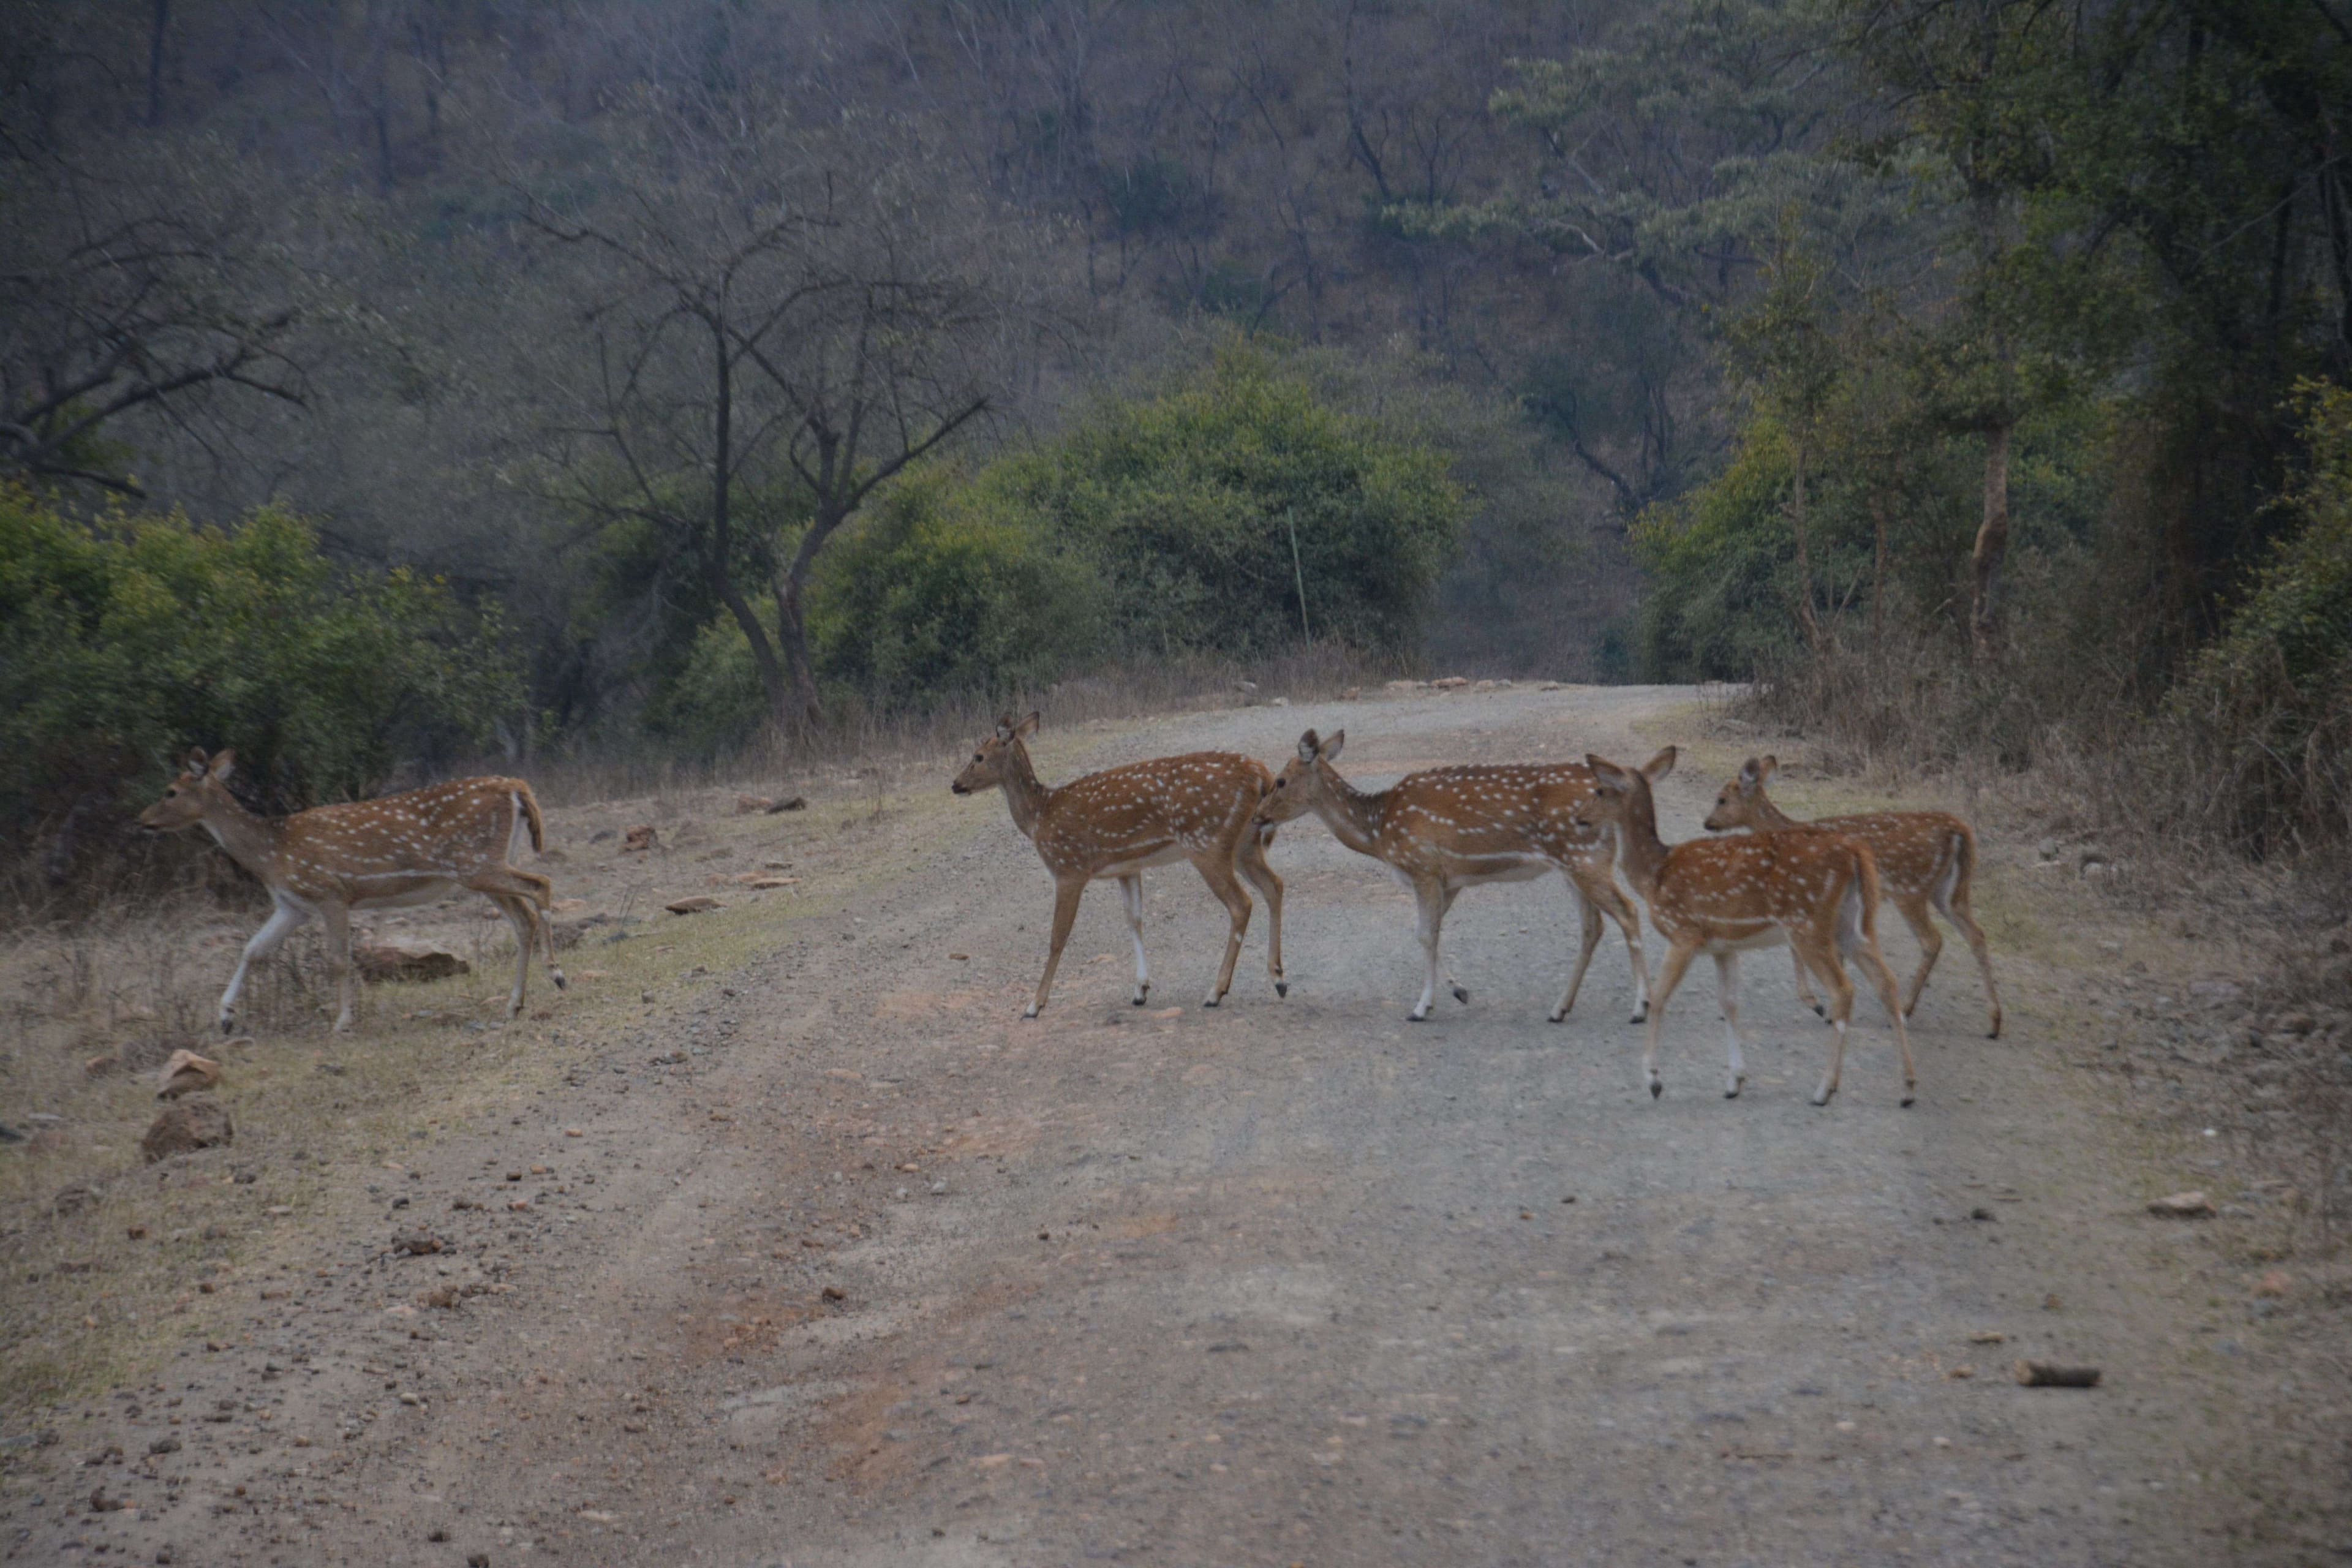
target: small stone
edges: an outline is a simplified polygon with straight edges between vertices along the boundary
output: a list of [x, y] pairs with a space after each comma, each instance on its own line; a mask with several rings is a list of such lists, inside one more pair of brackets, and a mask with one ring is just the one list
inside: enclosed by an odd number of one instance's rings
[[624, 852], [647, 852], [658, 847], [658, 830], [650, 824], [642, 824], [627, 829], [624, 844]]
[[438, 1237], [424, 1232], [395, 1235], [392, 1246], [394, 1251], [415, 1256], [436, 1254], [445, 1250], [445, 1243]]
[[704, 895], [696, 895], [675, 900], [665, 905], [667, 911], [682, 916], [719, 910], [723, 907], [716, 899]]
[[149, 1446], [147, 1451], [150, 1456], [158, 1456], [179, 1451], [183, 1446], [177, 1437], [167, 1436], [153, 1440]]
[[141, 1142], [143, 1159], [150, 1163], [186, 1152], [234, 1143], [234, 1127], [227, 1110], [209, 1098], [174, 1103], [157, 1115]]
[[1949, 1369], [1947, 1373], [1948, 1378], [1953, 1380], [1967, 1380], [1974, 1378], [1975, 1371], [1972, 1365], [1962, 1364]]
[[845, 1300], [845, 1292], [838, 1286], [827, 1285], [821, 1289], [821, 1296], [824, 1300], [838, 1302]]
[[1986, 1330], [1973, 1331], [1968, 1335], [1969, 1342], [1979, 1344], [1998, 1344], [2005, 1342], [2006, 1335], [2002, 1331]]
[[740, 793], [736, 798], [734, 809], [736, 815], [765, 814], [772, 811], [775, 805], [773, 798]]
[[178, 1049], [173, 1053], [158, 1074], [157, 1098], [170, 1100], [189, 1093], [217, 1089], [221, 1080], [220, 1064], [185, 1049]]
[[121, 1065], [118, 1059], [111, 1052], [93, 1056], [84, 1062], [85, 1075], [91, 1078], [104, 1077], [113, 1071]]
[[2264, 1272], [2255, 1283], [2252, 1293], [2259, 1298], [2283, 1298], [2288, 1294], [2292, 1286], [2291, 1277], [2284, 1270], [2273, 1269]]
[[2185, 1218], [2208, 1217], [2215, 1214], [2215, 1207], [2207, 1194], [2200, 1190], [2191, 1190], [2174, 1194], [2152, 1201], [2147, 1205], [2148, 1213], [2158, 1216]]

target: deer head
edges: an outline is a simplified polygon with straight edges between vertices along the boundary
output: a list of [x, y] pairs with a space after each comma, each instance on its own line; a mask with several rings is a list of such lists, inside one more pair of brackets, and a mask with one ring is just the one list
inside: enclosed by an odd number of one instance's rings
[[1331, 737], [1322, 740], [1312, 728], [1300, 736], [1295, 757], [1285, 764], [1264, 798], [1254, 820], [1258, 826], [1271, 826], [1296, 819], [1314, 809], [1326, 792], [1325, 768], [1341, 753], [1345, 740], [1344, 731], [1335, 731]]
[[1580, 830], [1591, 831], [1622, 824], [1651, 802], [1651, 785], [1671, 773], [1678, 756], [1678, 748], [1668, 746], [1638, 769], [1628, 769], [1591, 753], [1585, 759], [1594, 776], [1595, 790], [1574, 808], [1573, 820]]
[[1703, 826], [1713, 833], [1744, 826], [1753, 828], [1762, 826], [1756, 807], [1766, 781], [1778, 765], [1774, 756], [1748, 759], [1738, 776], [1725, 784]]
[[145, 831], [158, 833], [178, 831], [197, 825], [215, 805], [233, 806], [236, 805], [226, 787], [236, 761], [233, 750], [225, 749], [209, 759], [201, 748], [191, 751], [184, 768], [161, 799], [140, 815], [138, 824]]
[[1017, 721], [1009, 714], [1001, 717], [992, 734], [983, 739], [967, 764], [951, 783], [951, 792], [961, 796], [1003, 785], [1012, 763], [1020, 737], [1034, 732], [1040, 722], [1041, 713], [1034, 711]]

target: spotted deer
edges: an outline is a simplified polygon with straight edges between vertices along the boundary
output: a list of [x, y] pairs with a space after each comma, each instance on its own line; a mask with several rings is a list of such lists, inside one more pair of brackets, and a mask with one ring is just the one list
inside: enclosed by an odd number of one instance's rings
[[348, 916], [350, 911], [426, 903], [465, 889], [481, 893], [495, 903], [514, 929], [519, 953], [508, 1016], [521, 1013], [532, 946], [543, 942], [551, 982], [561, 990], [566, 984], [542, 910], [551, 903], [551, 880], [509, 863], [524, 846], [543, 848], [543, 821], [530, 785], [520, 778], [475, 777], [352, 804], [322, 806], [272, 819], [254, 814], [228, 791], [236, 753], [226, 749], [209, 758], [197, 749], [164, 795], [138, 818], [142, 829], [162, 834], [201, 826], [235, 861], [264, 883], [276, 905], [268, 920], [248, 942], [217, 1006], [222, 1032], [233, 1032], [236, 1005], [252, 964], [271, 955], [292, 931], [315, 916], [322, 920], [340, 1007], [334, 1028], [351, 1030], [355, 1010]]
[[1665, 1006], [1693, 958], [1704, 952], [1716, 960], [1728, 1058], [1724, 1094], [1737, 1098], [1745, 1079], [1738, 1020], [1739, 953], [1786, 942], [1827, 987], [1835, 1037], [1828, 1069], [1811, 1102], [1823, 1106], [1838, 1089], [1854, 991], [1842, 959], [1859, 957], [1885, 1006], [1895, 1035], [1904, 1079], [1901, 1105], [1915, 1101], [1916, 1075], [1894, 979], [1878, 948], [1874, 927], [1879, 877], [1869, 847], [1859, 839], [1831, 832], [1774, 833], [1665, 845], [1658, 836], [1652, 784], [1670, 773], [1678, 753], [1670, 746], [1637, 770], [1589, 755], [1597, 787], [1579, 816], [1589, 828], [1615, 827], [1623, 869], [1671, 945], [1654, 986], [1643, 1062], [1643, 1079], [1654, 1099], [1663, 1092], [1655, 1060]]
[[[1717, 832], [1743, 827], [1756, 831], [1826, 830], [1859, 839], [1870, 846], [1878, 868], [1884, 897], [1898, 910], [1918, 940], [1923, 957], [1903, 1003], [1906, 1016], [1914, 1013], [1944, 943], [1928, 914], [1931, 907], [1959, 931], [1978, 960], [1990, 1014], [1989, 1037], [1999, 1038], [2003, 1015], [1984, 932], [1973, 918], [1969, 889], [1978, 855], [1973, 831], [1960, 817], [1943, 812], [1886, 812], [1849, 815], [1801, 822], [1787, 816], [1766, 794], [1765, 783], [1777, 767], [1776, 757], [1749, 758], [1736, 777], [1725, 784], [1704, 826]], [[1819, 1014], [1822, 1010], [1799, 962], [1796, 982], [1801, 998]]]
[[1016, 827], [1032, 840], [1056, 887], [1048, 959], [1025, 1017], [1035, 1017], [1045, 1007], [1086, 886], [1096, 879], [1118, 880], [1135, 946], [1134, 1005], [1144, 1005], [1150, 986], [1143, 942], [1142, 871], [1188, 859], [1230, 914], [1230, 933], [1217, 979], [1202, 1005], [1214, 1008], [1228, 993], [1253, 905], [1240, 882], [1244, 879], [1267, 900], [1270, 922], [1268, 973], [1278, 996], [1287, 996], [1281, 956], [1282, 882], [1264, 858], [1275, 832], [1254, 825], [1253, 815], [1272, 777], [1256, 760], [1234, 753], [1205, 752], [1156, 759], [1091, 773], [1055, 788], [1039, 781], [1024, 743], [1041, 721], [1034, 711], [1022, 721], [1004, 716], [950, 785], [960, 795], [1002, 787]]
[[1549, 1016], [1557, 1024], [1571, 1010], [1601, 937], [1604, 911], [1625, 935], [1636, 987], [1636, 1024], [1646, 1013], [1648, 988], [1637, 910], [1614, 880], [1608, 834], [1577, 827], [1573, 811], [1593, 791], [1593, 774], [1583, 764], [1467, 764], [1413, 773], [1381, 792], [1356, 790], [1332, 765], [1345, 744], [1344, 730], [1326, 739], [1308, 730], [1256, 815], [1266, 828], [1314, 811], [1347, 847], [1386, 863], [1417, 900], [1419, 936], [1426, 960], [1425, 985], [1408, 1018], [1425, 1022], [1441, 982], [1465, 1005], [1469, 993], [1443, 976], [1440, 952], [1443, 921], [1462, 889], [1480, 883], [1532, 879], [1556, 869], [1563, 874], [1577, 900], [1582, 923], [1580, 952], [1570, 983]]

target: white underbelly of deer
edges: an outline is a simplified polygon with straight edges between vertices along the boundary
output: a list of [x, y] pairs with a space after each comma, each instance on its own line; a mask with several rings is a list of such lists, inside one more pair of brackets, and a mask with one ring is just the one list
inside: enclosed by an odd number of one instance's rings
[[1114, 880], [1139, 874], [1143, 870], [1171, 865], [1188, 858], [1187, 849], [1180, 843], [1171, 843], [1158, 849], [1142, 852], [1129, 858], [1108, 864], [1090, 873], [1093, 880]]

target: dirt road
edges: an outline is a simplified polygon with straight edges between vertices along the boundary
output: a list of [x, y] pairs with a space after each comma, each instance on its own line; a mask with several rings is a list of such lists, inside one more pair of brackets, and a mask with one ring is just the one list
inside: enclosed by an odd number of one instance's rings
[[[1224, 916], [1184, 868], [1148, 879], [1154, 1008], [1129, 1007], [1127, 941], [1114, 889], [1090, 893], [1047, 1015], [1018, 1017], [1042, 961], [1050, 890], [996, 795], [958, 803], [942, 843], [837, 913], [781, 928], [772, 954], [625, 1029], [550, 1036], [569, 1077], [490, 1126], [433, 1142], [380, 1194], [386, 1229], [319, 1239], [320, 1262], [371, 1260], [257, 1308], [246, 1338], [183, 1361], [68, 1441], [122, 1444], [131, 1462], [98, 1473], [134, 1511], [89, 1513], [80, 1488], [11, 1511], [13, 1558], [205, 1563], [1281, 1564], [2149, 1564], [2306, 1559], [2247, 1542], [2248, 1469], [2264, 1464], [2167, 1225], [2146, 1216], [2147, 1152], [2058, 1064], [2032, 953], [2002, 952], [2011, 1031], [1988, 1043], [1974, 975], [1956, 942], [1915, 1023], [1920, 1103], [1900, 1110], [1889, 1037], [1867, 1001], [1834, 1105], [1805, 1103], [1827, 1045], [1775, 952], [1748, 963], [1748, 1092], [1724, 1100], [1712, 973], [1694, 973], [1669, 1013], [1664, 1100], [1642, 1092], [1624, 950], [1612, 931], [1573, 1016], [1547, 1026], [1574, 929], [1558, 880], [1471, 891], [1448, 924], [1449, 963], [1472, 999], [1409, 1026], [1418, 975], [1410, 897], [1310, 820], [1286, 828], [1270, 858], [1288, 886], [1286, 1002], [1265, 980], [1262, 907], [1228, 1005], [1202, 1011]], [[1670, 738], [1687, 693], [1618, 689], [1244, 710], [1159, 721], [1094, 748], [1091, 765], [1214, 744], [1279, 761], [1307, 723], [1349, 729], [1346, 771], [1361, 783], [1444, 761], [1646, 754]], [[2007, 1370], [2021, 1355], [2104, 1365], [2095, 1392], [2019, 1388]], [[1669, 837], [1691, 834], [1718, 778], [1685, 771], [1660, 791]], [[447, 1250], [384, 1257], [383, 1237], [414, 1222]], [[1892, 916], [1885, 943], [1898, 972], [1915, 951]]]

